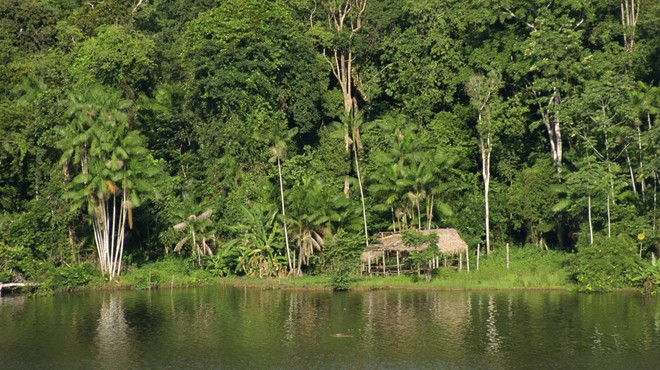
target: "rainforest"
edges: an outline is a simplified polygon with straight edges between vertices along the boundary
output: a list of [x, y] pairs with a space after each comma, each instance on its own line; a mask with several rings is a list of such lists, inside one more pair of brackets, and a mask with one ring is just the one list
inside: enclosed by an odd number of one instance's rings
[[430, 243], [428, 231], [454, 229], [468, 248], [460, 255], [412, 250], [402, 263], [410, 272], [382, 284], [433, 284], [450, 287], [575, 287], [588, 292], [634, 287], [652, 295], [660, 282], [658, 212], [660, 132], [656, 119], [660, 108], [660, 2], [647, 0], [0, 0], [0, 284], [34, 284], [44, 289], [110, 284], [138, 287], [200, 284], [227, 279], [325, 281], [339, 290], [366, 283], [363, 255], [387, 233], [401, 235], [405, 244]]

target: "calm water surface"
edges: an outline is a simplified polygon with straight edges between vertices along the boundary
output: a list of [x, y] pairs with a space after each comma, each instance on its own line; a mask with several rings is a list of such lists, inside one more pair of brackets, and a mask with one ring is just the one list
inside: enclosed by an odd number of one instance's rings
[[291, 368], [370, 369], [660, 369], [660, 298], [644, 298], [634, 294], [583, 295], [561, 292], [454, 292], [432, 291], [374, 291], [345, 293], [267, 290], [226, 287], [211, 287], [198, 289], [127, 292], [96, 292], [33, 298], [18, 296], [0, 297], [0, 369], [254, 369]]

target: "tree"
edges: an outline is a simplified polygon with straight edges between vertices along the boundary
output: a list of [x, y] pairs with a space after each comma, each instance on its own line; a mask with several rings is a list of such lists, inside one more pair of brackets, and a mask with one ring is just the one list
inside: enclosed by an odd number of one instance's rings
[[157, 169], [152, 161], [140, 135], [136, 130], [130, 130], [127, 112], [133, 102], [121, 98], [121, 92], [98, 86], [93, 86], [88, 90], [73, 93], [70, 98], [70, 123], [60, 131], [61, 138], [57, 146], [62, 150], [61, 163], [70, 167], [72, 172], [78, 172], [69, 183], [69, 190], [65, 195], [73, 204], [76, 209], [86, 203], [92, 223], [101, 272], [111, 279], [120, 274], [127, 223], [129, 228], [133, 228], [133, 209], [141, 204], [141, 194], [153, 191], [150, 181], [156, 174]]
[[[369, 246], [364, 190], [359, 165], [359, 150], [363, 150], [360, 129], [363, 117], [358, 113], [358, 102], [354, 93], [354, 89], [361, 92], [364, 100], [368, 100], [365, 94], [357, 71], [354, 67], [354, 45], [355, 39], [363, 24], [363, 18], [367, 5], [367, 0], [327, 0], [322, 2], [320, 13], [324, 12], [325, 18], [321, 22], [317, 21], [316, 16], [317, 7], [315, 2], [309, 18], [313, 26], [310, 32], [314, 35], [321, 47], [323, 56], [329, 66], [342, 92], [344, 111], [340, 118], [343, 128], [345, 148], [353, 152], [356, 176], [357, 176], [363, 213], [365, 244]], [[349, 182], [345, 180], [344, 189], [345, 193], [348, 193]]]
[[491, 173], [491, 156], [493, 148], [493, 136], [494, 132], [493, 121], [493, 116], [495, 113], [498, 96], [498, 92], [501, 82], [501, 77], [496, 71], [491, 71], [488, 76], [478, 75], [472, 76], [466, 85], [466, 91], [470, 98], [471, 103], [477, 111], [477, 120], [478, 142], [481, 154], [482, 170], [482, 176], [484, 183], [484, 199], [485, 219], [486, 247], [487, 253], [491, 253], [490, 242], [490, 219], [489, 196]]
[[[363, 24], [363, 18], [367, 5], [367, 0], [324, 0], [321, 4], [321, 10], [317, 9], [316, 1], [309, 17], [312, 23], [312, 33], [316, 38], [322, 50], [323, 55], [340, 87], [342, 94], [344, 111], [345, 115], [356, 115], [358, 108], [357, 100], [354, 96], [354, 88], [360, 90], [361, 82], [354, 67], [354, 45], [355, 39]], [[317, 21], [317, 11], [321, 13]]]
[[310, 265], [310, 258], [314, 253], [314, 251], [320, 251], [324, 244], [325, 237], [331, 233], [330, 223], [334, 216], [333, 211], [329, 206], [329, 199], [323, 188], [323, 184], [318, 179], [310, 177], [304, 177], [301, 184], [290, 189], [288, 193], [289, 199], [292, 230], [292, 238], [298, 243], [298, 254], [296, 270], [296, 275], [302, 275], [302, 266], [306, 265]]
[[620, 4], [621, 14], [621, 23], [623, 27], [623, 37], [625, 50], [628, 52], [632, 52], [634, 47], [635, 35], [640, 8], [640, 0], [621, 0]]
[[192, 214], [185, 217], [185, 220], [173, 226], [173, 229], [178, 232], [183, 231], [189, 232], [191, 239], [187, 237], [182, 238], [176, 245], [173, 252], [180, 252], [183, 246], [190, 240], [192, 243], [192, 256], [197, 259], [198, 266], [202, 268], [202, 257], [207, 255], [212, 257], [214, 253], [207, 242], [215, 242], [216, 238], [215, 233], [209, 229], [212, 224], [210, 220], [212, 213], [212, 209], [208, 209], [198, 215]]
[[73, 54], [74, 58], [69, 71], [76, 85], [82, 87], [92, 85], [97, 83], [110, 86], [114, 86], [123, 90], [125, 95], [132, 99], [136, 97], [138, 91], [148, 91], [151, 87], [152, 77], [155, 67], [153, 56], [155, 52], [154, 43], [143, 35], [118, 25], [101, 26], [97, 29], [98, 35], [88, 39], [77, 47]]
[[267, 136], [258, 134], [256, 135], [258, 139], [267, 141], [269, 144], [270, 161], [277, 163], [280, 193], [280, 197], [282, 214], [282, 220], [286, 246], [286, 253], [288, 266], [290, 272], [294, 271], [294, 266], [291, 257], [289, 242], [288, 230], [285, 207], [284, 190], [282, 175], [282, 167], [281, 163], [287, 154], [287, 145], [294, 138], [298, 131], [295, 127], [287, 130], [280, 125], [274, 124], [276, 125], [271, 126], [271, 130]]

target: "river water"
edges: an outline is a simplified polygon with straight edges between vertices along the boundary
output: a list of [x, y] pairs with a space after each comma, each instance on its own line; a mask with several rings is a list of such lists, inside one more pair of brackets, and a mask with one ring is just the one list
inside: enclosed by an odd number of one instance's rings
[[517, 369], [660, 369], [660, 298], [621, 293], [590, 295], [562, 292], [521, 291], [503, 292], [470, 292], [391, 290], [347, 292], [270, 290], [230, 287], [189, 289], [61, 294], [50, 297], [0, 296], [0, 369]]

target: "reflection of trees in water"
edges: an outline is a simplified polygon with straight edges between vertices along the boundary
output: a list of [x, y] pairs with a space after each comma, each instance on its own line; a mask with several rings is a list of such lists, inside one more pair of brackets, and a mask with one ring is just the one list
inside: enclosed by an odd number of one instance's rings
[[361, 335], [363, 339], [363, 344], [365, 348], [376, 348], [385, 339], [392, 343], [397, 343], [401, 344], [400, 350], [404, 350], [410, 342], [417, 334], [415, 331], [415, 317], [414, 306], [411, 301], [405, 300], [409, 295], [404, 292], [368, 292], [363, 295], [363, 311], [364, 321]]
[[288, 296], [288, 313], [285, 323], [285, 337], [287, 344], [294, 344], [298, 341], [313, 341], [320, 335], [319, 331], [327, 322], [330, 317], [329, 306], [330, 301], [326, 299], [326, 302], [322, 302], [322, 294], [318, 295], [314, 293], [293, 291]]
[[124, 369], [130, 368], [128, 358], [130, 347], [129, 336], [128, 332], [129, 328], [124, 316], [124, 312], [122, 300], [112, 293], [109, 298], [103, 300], [100, 312], [96, 334], [96, 342], [99, 356], [98, 360], [101, 368]]
[[501, 339], [497, 329], [495, 315], [497, 311], [495, 300], [492, 294], [488, 296], [487, 312], [488, 310], [488, 317], [486, 321], [487, 331], [487, 351], [490, 353], [495, 353], [499, 352], [499, 350]]

